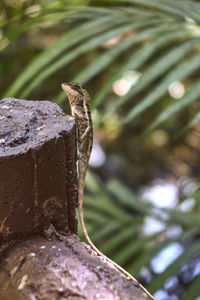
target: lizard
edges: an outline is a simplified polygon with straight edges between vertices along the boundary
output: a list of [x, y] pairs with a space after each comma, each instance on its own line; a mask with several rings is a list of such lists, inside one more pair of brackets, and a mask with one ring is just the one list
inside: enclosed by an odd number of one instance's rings
[[129, 279], [134, 281], [138, 285], [139, 285], [146, 294], [153, 300], [155, 299], [135, 278], [120, 266], [105, 255], [94, 245], [89, 236], [85, 225], [83, 209], [83, 204], [84, 188], [88, 165], [93, 143], [93, 128], [90, 107], [90, 99], [89, 95], [86, 90], [82, 88], [79, 84], [75, 82], [69, 83], [62, 83], [61, 86], [68, 98], [70, 104], [72, 116], [75, 118], [77, 129], [77, 136], [78, 158], [78, 201], [80, 220], [84, 235], [87, 241], [94, 251], [99, 255], [104, 257], [107, 261], [113, 265], [122, 273]]

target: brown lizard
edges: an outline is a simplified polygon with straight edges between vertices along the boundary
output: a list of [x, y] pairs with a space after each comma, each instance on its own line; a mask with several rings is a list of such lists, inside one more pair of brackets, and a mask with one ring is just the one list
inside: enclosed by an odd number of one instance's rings
[[129, 279], [131, 279], [137, 283], [142, 289], [151, 299], [155, 300], [153, 296], [131, 275], [119, 265], [111, 260], [98, 250], [91, 240], [88, 234], [85, 224], [83, 210], [83, 200], [85, 180], [88, 167], [88, 164], [92, 148], [93, 142], [93, 128], [90, 109], [90, 98], [86, 90], [84, 90], [76, 81], [71, 83], [63, 83], [61, 86], [65, 92], [69, 100], [71, 109], [72, 116], [75, 118], [77, 126], [78, 157], [78, 193], [79, 209], [80, 219], [83, 231], [86, 238], [91, 247], [100, 255], [102, 256], [113, 265], [120, 271]]

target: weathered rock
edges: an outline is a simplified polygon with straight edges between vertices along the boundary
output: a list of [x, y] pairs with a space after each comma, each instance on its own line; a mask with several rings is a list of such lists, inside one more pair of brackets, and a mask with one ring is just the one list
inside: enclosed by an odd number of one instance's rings
[[75, 132], [75, 122], [73, 118], [65, 115], [61, 109], [55, 104], [49, 101], [30, 101], [8, 98], [0, 101], [0, 208], [0, 241], [4, 242], [13, 239], [41, 232], [52, 223], [57, 230], [69, 233], [76, 233], [77, 228], [77, 224], [75, 216], [76, 190], [76, 155]]
[[0, 300], [30, 300], [34, 299], [43, 300], [53, 300], [57, 299], [62, 300], [66, 299], [71, 300], [76, 300], [85, 299], [92, 300], [97, 299], [101, 300], [105, 299], [112, 300], [146, 300], [150, 299], [139, 287], [135, 282], [128, 280], [110, 265], [104, 262], [87, 246], [74, 235], [66, 237], [61, 237], [61, 241], [54, 239], [48, 241], [40, 237], [36, 237], [23, 242], [11, 250], [8, 256], [1, 267], [4, 272], [0, 272]]
[[47, 101], [28, 101], [9, 98], [1, 100], [0, 105], [0, 249], [0, 300], [62, 300], [66, 299], [73, 300], [83, 299], [144, 300], [151, 299], [142, 290], [136, 281], [128, 280], [103, 257], [99, 256], [88, 246], [81, 242], [76, 235], [77, 231], [77, 223], [75, 215], [75, 207], [77, 200], [77, 191], [75, 122], [73, 118], [65, 115], [57, 105]]

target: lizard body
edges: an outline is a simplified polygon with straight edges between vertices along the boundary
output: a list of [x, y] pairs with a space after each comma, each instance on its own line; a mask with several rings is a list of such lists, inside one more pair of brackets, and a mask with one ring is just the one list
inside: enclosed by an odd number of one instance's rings
[[79, 209], [80, 219], [83, 231], [86, 238], [91, 247], [96, 251], [96, 253], [102, 256], [113, 265], [128, 278], [136, 282], [142, 289], [151, 299], [155, 300], [153, 296], [131, 275], [125, 270], [106, 256], [94, 245], [89, 236], [85, 224], [83, 210], [83, 203], [84, 187], [88, 164], [92, 148], [93, 142], [93, 129], [90, 108], [90, 98], [86, 90], [85, 90], [77, 83], [74, 82], [70, 83], [64, 83], [61, 85], [67, 96], [69, 100], [71, 109], [72, 116], [75, 118], [77, 127], [78, 154], [78, 195]]

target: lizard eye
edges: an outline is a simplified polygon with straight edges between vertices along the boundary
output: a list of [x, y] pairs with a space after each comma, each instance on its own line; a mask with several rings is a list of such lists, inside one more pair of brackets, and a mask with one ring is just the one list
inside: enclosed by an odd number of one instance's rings
[[83, 93], [80, 87], [81, 86], [75, 85], [73, 86], [71, 86], [73, 90], [74, 90], [79, 93], [79, 94], [83, 96]]

